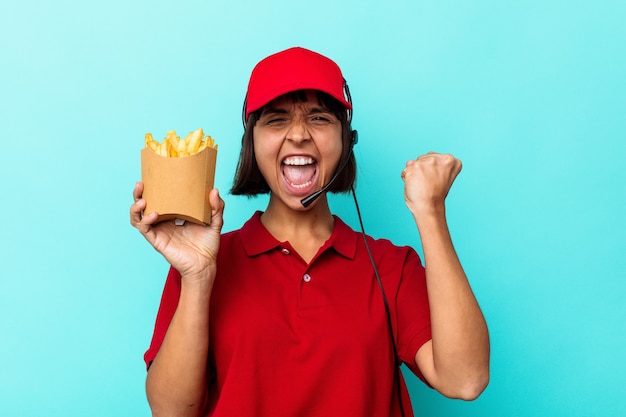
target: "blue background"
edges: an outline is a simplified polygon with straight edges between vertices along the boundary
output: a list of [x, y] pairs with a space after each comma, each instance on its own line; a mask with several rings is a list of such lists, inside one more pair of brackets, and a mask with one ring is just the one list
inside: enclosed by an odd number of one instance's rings
[[[419, 247], [419, 238], [403, 201], [400, 174], [406, 160], [428, 151], [453, 152], [465, 165], [448, 198], [448, 216], [455, 244], [489, 324], [492, 341], [492, 382], [476, 402], [448, 400], [409, 377], [417, 416], [625, 416], [626, 358], [626, 254], [626, 170], [626, 3], [618, 0], [582, 1], [336, 1], [130, 1], [4, 0], [0, 5], [0, 176], [1, 180], [0, 231], [0, 409], [3, 416], [147, 416], [142, 355], [149, 342], [167, 265], [127, 222], [133, 184], [140, 179], [139, 154], [146, 131], [161, 139], [170, 128], [184, 134], [201, 126], [220, 143], [216, 183], [227, 203], [225, 231], [237, 228], [256, 209], [263, 209], [266, 200], [228, 196], [237, 158], [242, 130], [240, 111], [250, 70], [260, 58], [296, 44], [322, 52], [340, 63], [351, 89], [360, 141], [355, 150], [359, 165], [358, 194], [368, 234]], [[332, 209], [354, 227], [358, 225], [350, 196], [332, 197]]]

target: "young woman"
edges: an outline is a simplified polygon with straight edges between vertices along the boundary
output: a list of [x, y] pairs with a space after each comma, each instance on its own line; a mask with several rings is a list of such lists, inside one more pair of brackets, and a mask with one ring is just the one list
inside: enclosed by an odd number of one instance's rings
[[430, 153], [408, 161], [401, 174], [406, 204], [413, 215], [423, 245], [425, 269], [414, 249], [362, 236], [331, 213], [325, 192], [307, 206], [301, 200], [326, 187], [329, 192], [349, 192], [355, 180], [356, 164], [351, 150], [356, 137], [350, 126], [351, 105], [341, 70], [331, 59], [302, 48], [292, 48], [270, 56], [258, 63], [251, 74], [244, 110], [245, 130], [238, 169], [231, 193], [242, 195], [271, 194], [265, 211], [255, 213], [239, 230], [222, 234], [224, 204], [216, 189], [211, 192], [212, 218], [210, 225], [155, 223], [157, 213], [144, 213], [143, 184], [136, 184], [130, 221], [171, 265], [156, 322], [152, 343], [144, 358], [148, 366], [147, 395], [154, 416], [412, 416], [409, 397], [398, 366], [401, 361], [427, 384], [450, 398], [474, 399], [485, 389], [489, 378], [489, 342], [486, 324], [452, 244], [445, 217], [445, 198], [461, 167], [461, 162], [450, 155]]

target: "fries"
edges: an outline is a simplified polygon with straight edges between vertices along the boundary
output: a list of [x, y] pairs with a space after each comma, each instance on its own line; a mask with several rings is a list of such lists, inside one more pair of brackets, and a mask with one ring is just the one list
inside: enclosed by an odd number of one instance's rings
[[202, 151], [207, 147], [217, 150], [217, 145], [210, 135], [205, 136], [203, 130], [200, 128], [191, 132], [183, 139], [176, 135], [175, 130], [169, 131], [164, 139], [161, 143], [153, 139], [152, 133], [146, 133], [145, 138], [145, 147], [151, 149], [159, 155], [166, 157], [183, 157], [192, 155]]

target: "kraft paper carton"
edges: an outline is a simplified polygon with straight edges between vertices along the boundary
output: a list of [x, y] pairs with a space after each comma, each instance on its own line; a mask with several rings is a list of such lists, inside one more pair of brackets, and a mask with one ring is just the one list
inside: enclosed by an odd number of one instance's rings
[[148, 214], [155, 211], [159, 214], [158, 221], [178, 219], [200, 224], [209, 224], [211, 217], [211, 208], [209, 202], [209, 192], [213, 189], [216, 163], [217, 149], [207, 148], [194, 155], [182, 157], [166, 157], [156, 154], [151, 148], [144, 148], [141, 152], [141, 159], [142, 181], [144, 185], [143, 197], [147, 204], [144, 214]]

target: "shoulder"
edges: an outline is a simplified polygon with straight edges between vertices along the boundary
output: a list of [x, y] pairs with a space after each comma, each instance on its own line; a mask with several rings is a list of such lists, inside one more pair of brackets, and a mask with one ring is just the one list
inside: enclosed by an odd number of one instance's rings
[[276, 247], [279, 243], [267, 230], [263, 225], [260, 219], [261, 212], [256, 212], [243, 225], [240, 229], [221, 234], [219, 256], [224, 256], [244, 254], [248, 256], [255, 256], [267, 252]]
[[335, 229], [345, 236], [353, 236], [357, 247], [357, 251], [361, 253], [371, 251], [376, 263], [393, 264], [404, 263], [408, 259], [415, 261], [420, 262], [419, 257], [413, 247], [406, 245], [398, 245], [387, 238], [376, 238], [366, 234], [364, 240], [362, 232], [354, 230], [349, 226], [339, 217], [335, 215], [336, 223]]
[[226, 232], [223, 232], [220, 237], [221, 244], [233, 242], [235, 240], [240, 239], [241, 229], [237, 229]]
[[237, 241], [248, 239], [258, 233], [259, 229], [263, 227], [260, 222], [260, 212], [255, 212], [240, 228], [222, 233], [221, 236], [221, 244], [228, 244]]
[[419, 258], [414, 248], [408, 245], [399, 245], [386, 238], [375, 238], [369, 235], [366, 235], [367, 244], [371, 247], [371, 250], [379, 256], [388, 259], [391, 257], [395, 259], [400, 258], [415, 257]]
[[374, 239], [368, 235], [367, 240], [375, 262], [381, 270], [387, 270], [394, 271], [401, 276], [418, 274], [424, 268], [421, 260], [415, 249], [410, 246], [394, 244], [391, 240], [384, 238]]
[[220, 239], [220, 248], [217, 256], [225, 257], [223, 256], [232, 256], [233, 252], [239, 252], [244, 249], [244, 245], [245, 239], [242, 235], [242, 228], [230, 231], [221, 234]]

